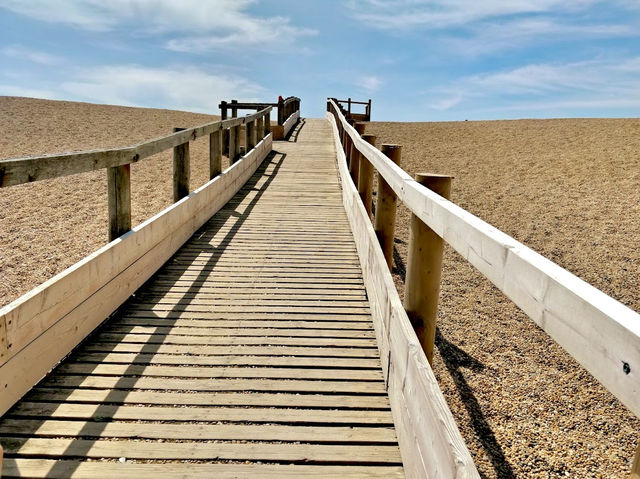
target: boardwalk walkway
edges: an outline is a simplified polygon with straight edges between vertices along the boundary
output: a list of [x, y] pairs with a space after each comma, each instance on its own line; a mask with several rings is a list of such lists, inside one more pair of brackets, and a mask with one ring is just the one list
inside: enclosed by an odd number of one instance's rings
[[274, 143], [274, 150], [245, 187], [186, 244], [128, 303], [23, 399], [0, 421], [0, 439], [6, 453], [2, 477], [217, 477], [297, 477], [308, 475], [323, 477], [403, 477], [401, 462], [356, 250], [342, 204], [331, 131], [326, 120], [302, 120], [287, 142]]

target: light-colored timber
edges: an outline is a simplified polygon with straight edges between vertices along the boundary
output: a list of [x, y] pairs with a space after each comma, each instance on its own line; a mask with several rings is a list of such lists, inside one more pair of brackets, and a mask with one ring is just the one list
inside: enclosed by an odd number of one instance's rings
[[[444, 243], [443, 239], [413, 213], [411, 217], [404, 305], [406, 310], [430, 364], [432, 364], [435, 343], [436, 323]], [[451, 193], [451, 177], [445, 175], [423, 174], [418, 173], [416, 177], [416, 181], [448, 200]]]
[[[372, 200], [373, 186], [374, 170], [373, 166], [366, 157], [361, 156], [359, 162], [359, 168], [357, 188], [368, 215], [371, 216], [372, 212]], [[370, 144], [375, 145], [376, 136], [366, 134], [361, 137]]]
[[[375, 223], [375, 231], [379, 241], [384, 257], [391, 272], [393, 265], [393, 259], [394, 239], [397, 203], [397, 196], [393, 190], [380, 174], [378, 177], [378, 186], [376, 198]], [[395, 164], [400, 165], [401, 159], [401, 146], [397, 145], [383, 144], [381, 150]]]
[[[239, 169], [227, 186], [236, 196], [214, 191], [194, 211], [205, 208], [210, 218], [184, 211], [175, 221], [193, 230], [177, 234], [171, 222], [151, 227], [157, 242], [169, 241], [163, 255], [142, 264], [148, 272], [167, 262], [150, 278], [141, 271], [126, 280], [134, 295], [0, 419], [0, 442], [5, 449], [3, 477], [285, 477], [404, 478], [402, 460], [357, 250], [344, 209], [331, 129], [326, 120], [307, 120], [294, 128], [290, 141], [272, 144], [270, 135], [246, 156], [208, 184], [216, 185]], [[67, 301], [89, 302], [81, 315], [51, 300], [46, 312], [26, 301], [3, 317], [17, 321], [33, 313], [37, 322], [11, 326], [11, 338], [25, 350], [36, 332], [70, 351], [63, 335], [79, 325], [84, 325], [74, 336], [84, 338], [96, 324], [85, 325], [89, 313], [102, 318], [111, 313], [106, 307], [99, 310], [86, 298], [96, 296], [80, 275], [56, 294]], [[211, 135], [211, 169], [214, 174], [222, 148], [221, 133]], [[119, 256], [155, 243], [142, 238], [129, 243]], [[100, 266], [113, 276], [118, 267], [105, 260]], [[248, 127], [249, 147], [256, 129], [264, 131], [265, 124]], [[20, 353], [13, 355], [4, 366], [25, 360]], [[59, 331], [55, 327], [71, 315], [72, 319]], [[192, 202], [193, 193], [172, 208]], [[122, 274], [134, 271], [139, 259]], [[13, 366], [17, 375], [26, 369]]]

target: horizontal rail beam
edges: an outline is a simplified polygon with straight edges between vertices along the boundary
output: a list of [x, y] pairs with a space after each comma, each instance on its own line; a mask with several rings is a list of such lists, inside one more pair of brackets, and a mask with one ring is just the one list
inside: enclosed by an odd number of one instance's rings
[[27, 157], [0, 160], [0, 187], [5, 187], [96, 170], [111, 167], [115, 167], [137, 162], [148, 157], [183, 144], [216, 131], [238, 126], [254, 120], [270, 112], [273, 107], [269, 106], [253, 114], [242, 117], [215, 121], [127, 147]]
[[342, 128], [351, 139], [354, 146], [369, 160], [406, 206], [494, 284], [637, 416], [640, 416], [640, 315], [541, 255], [477, 217], [419, 184], [404, 171], [373, 146], [367, 143], [346, 120], [333, 100], [329, 100]]

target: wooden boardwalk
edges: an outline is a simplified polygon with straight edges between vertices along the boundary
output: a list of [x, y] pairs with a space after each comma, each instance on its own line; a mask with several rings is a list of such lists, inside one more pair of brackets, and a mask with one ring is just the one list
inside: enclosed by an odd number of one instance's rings
[[274, 150], [243, 189], [191, 239], [140, 291], [0, 420], [0, 440], [6, 453], [1, 477], [220, 477], [403, 477], [402, 465], [360, 267], [342, 202], [330, 126], [325, 120], [302, 120], [287, 142], [274, 143]]

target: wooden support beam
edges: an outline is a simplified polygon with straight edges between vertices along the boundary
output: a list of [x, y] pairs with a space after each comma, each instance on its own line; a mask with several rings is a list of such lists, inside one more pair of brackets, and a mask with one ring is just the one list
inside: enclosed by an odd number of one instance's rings
[[234, 129], [235, 143], [235, 147], [233, 159], [233, 163], [237, 162], [240, 158], [240, 150], [241, 126], [239, 125]]
[[[224, 129], [223, 133], [222, 144], [222, 148], [223, 154], [228, 155], [229, 149], [229, 129]], [[221, 113], [221, 120], [226, 120], [228, 117], [228, 109], [226, 100], [220, 103]]]
[[270, 113], [266, 113], [264, 117], [265, 135], [266, 137], [270, 132], [271, 134], [271, 122]]
[[[352, 145], [352, 150], [350, 155], [351, 161], [349, 165], [350, 174], [357, 189], [358, 182], [359, 176], [359, 169], [361, 154], [355, 145]], [[356, 123], [354, 127], [360, 136], [364, 135], [365, 127], [365, 123]]]
[[[393, 265], [393, 257], [394, 237], [396, 214], [397, 200], [397, 196], [391, 187], [384, 179], [382, 175], [378, 175], [378, 185], [376, 202], [375, 221], [375, 232], [378, 239], [386, 261], [391, 272]], [[388, 144], [383, 144], [381, 151], [395, 164], [400, 165], [401, 155], [401, 146]]]
[[285, 106], [284, 101], [280, 101], [279, 100], [277, 109], [278, 113], [278, 125], [281, 126], [283, 125], [285, 120], [286, 120], [285, 113]]
[[217, 130], [210, 134], [210, 179], [214, 178], [220, 174], [222, 170], [222, 152], [223, 146], [222, 144], [223, 130]]
[[[358, 186], [358, 190], [366, 211], [371, 218], [372, 209], [373, 177], [374, 171], [373, 166], [367, 158], [361, 155], [359, 161]], [[361, 137], [373, 146], [375, 144], [376, 136], [366, 134]]]
[[246, 152], [250, 151], [255, 147], [256, 143], [256, 126], [255, 121], [251, 121], [246, 124], [246, 143], [245, 141], [246, 148]]
[[[189, 158], [189, 142], [173, 147], [173, 189], [174, 203], [185, 197], [189, 194], [190, 163]], [[174, 132], [183, 131], [186, 128], [174, 128]]]
[[109, 241], [112, 241], [131, 230], [131, 198], [130, 175], [130, 164], [107, 168], [108, 213], [109, 217]]
[[[418, 217], [412, 213], [410, 227], [410, 235], [405, 290], [404, 307], [409, 317], [430, 364], [433, 358], [437, 310], [442, 266], [443, 244], [443, 239]], [[445, 198], [450, 199], [452, 177], [447, 175], [425, 174], [418, 174], [414, 177], [417, 182]]]
[[264, 129], [264, 117], [259, 117], [256, 121], [256, 143], [260, 142], [264, 137], [265, 136]]
[[[352, 152], [353, 142], [351, 138], [348, 134], [345, 134], [345, 142], [344, 147], [347, 164], [350, 164], [351, 152]], [[353, 122], [349, 121], [349, 125], [353, 126]]]

